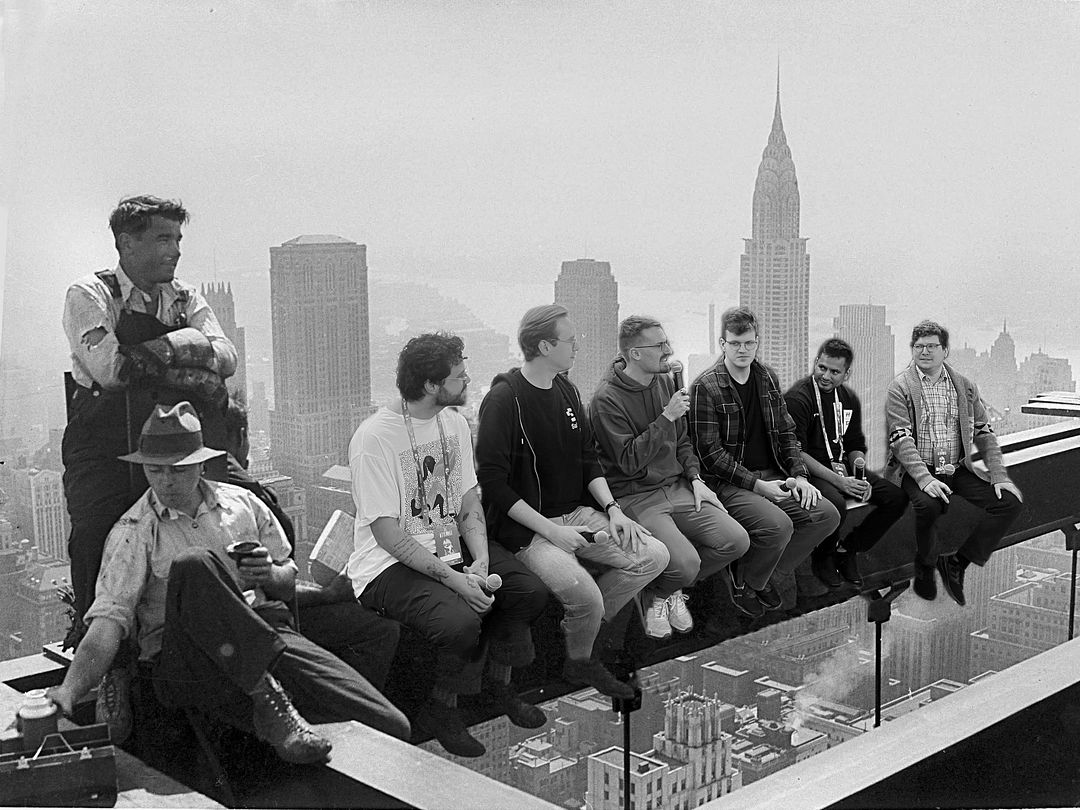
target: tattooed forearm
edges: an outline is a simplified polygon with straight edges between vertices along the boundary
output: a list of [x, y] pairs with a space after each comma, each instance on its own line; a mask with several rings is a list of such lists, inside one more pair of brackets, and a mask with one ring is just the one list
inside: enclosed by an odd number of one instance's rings
[[380, 518], [371, 525], [377, 543], [396, 559], [411, 568], [437, 581], [444, 582], [452, 576], [453, 572], [451, 568], [433, 554], [422, 547], [411, 537], [402, 532], [396, 520], [389, 518]]
[[462, 499], [462, 506], [458, 521], [459, 528], [464, 542], [468, 549], [474, 561], [482, 561], [485, 566], [488, 558], [488, 543], [486, 531], [486, 524], [480, 499], [475, 488], [466, 492]]

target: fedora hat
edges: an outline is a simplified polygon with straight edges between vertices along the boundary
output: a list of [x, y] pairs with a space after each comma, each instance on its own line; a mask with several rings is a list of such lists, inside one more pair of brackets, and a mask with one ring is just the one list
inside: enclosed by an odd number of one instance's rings
[[189, 402], [183, 401], [171, 406], [158, 404], [143, 426], [139, 439], [139, 446], [136, 452], [121, 456], [120, 460], [138, 464], [177, 466], [197, 464], [212, 458], [225, 455], [225, 451], [203, 447], [201, 424], [195, 409]]

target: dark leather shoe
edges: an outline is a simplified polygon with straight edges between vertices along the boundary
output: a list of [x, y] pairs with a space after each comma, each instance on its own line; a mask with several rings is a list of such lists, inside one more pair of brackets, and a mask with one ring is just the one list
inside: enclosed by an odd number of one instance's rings
[[915, 576], [913, 580], [913, 589], [916, 594], [922, 598], [931, 601], [935, 599], [937, 595], [937, 588], [935, 578], [935, 569], [931, 566], [925, 566], [917, 562], [915, 563]]
[[574, 685], [588, 685], [594, 687], [600, 692], [611, 697], [629, 700], [634, 699], [634, 688], [629, 684], [619, 680], [599, 661], [595, 659], [575, 659], [567, 658], [564, 663], [563, 678]]
[[863, 583], [857, 567], [856, 556], [856, 552], [844, 552], [837, 555], [838, 562], [837, 569], [844, 580], [850, 584], [860, 588]]
[[535, 729], [543, 726], [547, 723], [547, 718], [544, 712], [536, 706], [522, 700], [510, 684], [497, 683], [486, 683], [486, 690], [493, 705], [504, 714], [514, 725], [522, 728]]
[[842, 580], [840, 574], [837, 569], [836, 560], [834, 554], [830, 554], [811, 558], [811, 569], [814, 575], [826, 586], [831, 590], [839, 588], [842, 584]]
[[483, 756], [486, 752], [485, 746], [470, 734], [462, 719], [458, 709], [430, 698], [421, 708], [416, 718], [416, 724], [435, 737], [447, 752], [463, 757], [473, 758]]
[[960, 606], [965, 606], [966, 601], [963, 589], [964, 585], [964, 580], [967, 564], [954, 554], [952, 555], [940, 555], [937, 562], [937, 568], [941, 575], [944, 588], [950, 597]]

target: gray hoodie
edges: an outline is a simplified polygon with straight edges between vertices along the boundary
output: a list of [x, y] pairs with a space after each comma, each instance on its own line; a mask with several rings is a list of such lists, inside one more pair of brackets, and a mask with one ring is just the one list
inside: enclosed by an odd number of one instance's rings
[[693, 451], [685, 417], [672, 422], [661, 413], [675, 392], [673, 380], [666, 374], [658, 374], [646, 385], [642, 385], [625, 374], [625, 359], [617, 357], [597, 388], [590, 404], [590, 416], [597, 453], [607, 481], [615, 497], [651, 491], [673, 483], [681, 478], [688, 481], [701, 472], [699, 462]]

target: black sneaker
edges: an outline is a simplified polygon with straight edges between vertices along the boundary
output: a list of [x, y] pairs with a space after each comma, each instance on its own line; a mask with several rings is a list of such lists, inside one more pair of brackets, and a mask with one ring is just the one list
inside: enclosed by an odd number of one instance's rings
[[944, 588], [950, 597], [960, 606], [965, 606], [966, 601], [963, 589], [964, 585], [964, 579], [967, 565], [966, 561], [961, 560], [957, 555], [940, 555], [937, 562], [937, 568], [941, 575]]
[[752, 618], [757, 618], [764, 615], [765, 609], [754, 589], [741, 582], [734, 564], [730, 564], [727, 569], [726, 582], [729, 588], [729, 595], [734, 606], [743, 614]]
[[765, 610], [772, 611], [777, 610], [781, 607], [782, 601], [781, 597], [776, 588], [770, 580], [762, 590], [756, 591], [756, 596], [759, 601]]
[[619, 680], [599, 661], [594, 659], [575, 659], [567, 658], [564, 663], [563, 678], [574, 685], [588, 685], [594, 687], [600, 692], [611, 697], [629, 700], [634, 699], [634, 688], [629, 684]]
[[811, 569], [814, 575], [827, 587], [832, 590], [839, 588], [842, 584], [841, 576], [837, 568], [835, 555], [831, 554], [826, 554], [819, 557], [812, 556], [811, 561]]
[[447, 752], [458, 756], [472, 758], [483, 756], [486, 752], [485, 746], [470, 734], [462, 719], [458, 709], [433, 699], [428, 699], [421, 708], [415, 720], [422, 729], [435, 737]]
[[935, 577], [935, 570], [933, 566], [926, 566], [916, 562], [915, 565], [915, 575], [913, 581], [913, 589], [916, 594], [922, 598], [931, 601], [935, 599], [937, 595], [937, 589]]
[[857, 567], [856, 556], [856, 552], [842, 552], [837, 555], [838, 561], [837, 568], [840, 574], [846, 582], [857, 587], [861, 587], [863, 583]]
[[539, 728], [545, 725], [547, 721], [547, 717], [541, 709], [534, 705], [522, 700], [514, 688], [509, 684], [487, 682], [485, 686], [485, 690], [492, 704], [505, 715], [515, 725], [522, 728], [533, 729]]

